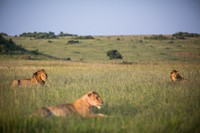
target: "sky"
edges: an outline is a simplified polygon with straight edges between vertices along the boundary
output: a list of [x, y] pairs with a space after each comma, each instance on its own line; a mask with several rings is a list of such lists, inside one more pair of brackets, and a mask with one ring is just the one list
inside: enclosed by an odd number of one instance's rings
[[200, 33], [200, 0], [0, 0], [0, 32], [3, 32], [9, 35], [18, 35], [25, 32], [53, 32], [58, 35], [61, 32], [82, 35], [118, 35], [153, 34], [171, 34], [182, 31], [183, 32]]

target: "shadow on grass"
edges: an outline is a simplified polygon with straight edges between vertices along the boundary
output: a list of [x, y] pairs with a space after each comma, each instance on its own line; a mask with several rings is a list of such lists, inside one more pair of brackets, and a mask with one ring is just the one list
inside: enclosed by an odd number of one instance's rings
[[44, 54], [40, 52], [39, 51], [38, 49], [34, 50], [28, 50], [24, 48], [20, 45], [18, 45], [13, 41], [11, 40], [13, 39], [9, 39], [9, 40], [5, 38], [1, 35], [0, 36], [0, 55], [20, 55], [21, 57], [21, 59], [36, 60], [41, 60], [38, 58], [33, 58], [30, 56], [42, 56], [50, 59], [59, 60], [65, 60], [63, 61], [72, 60], [69, 58], [61, 58], [50, 55]]
[[59, 60], [68, 61], [72, 59], [68, 58], [61, 58], [49, 55], [40, 53], [37, 55], [39, 55], [52, 59]]

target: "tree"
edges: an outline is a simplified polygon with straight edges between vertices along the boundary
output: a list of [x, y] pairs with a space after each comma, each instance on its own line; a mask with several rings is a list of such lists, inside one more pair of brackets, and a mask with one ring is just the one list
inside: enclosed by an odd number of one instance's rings
[[123, 58], [121, 54], [116, 50], [110, 50], [108, 51], [107, 52], [107, 56], [111, 58], [109, 59], [122, 59]]
[[63, 37], [64, 35], [65, 34], [61, 31], [58, 35], [58, 36]]
[[17, 52], [21, 52], [22, 53], [26, 51], [24, 48], [15, 44], [12, 39], [10, 39], [8, 40], [1, 35], [0, 36], [0, 54], [8, 54]]

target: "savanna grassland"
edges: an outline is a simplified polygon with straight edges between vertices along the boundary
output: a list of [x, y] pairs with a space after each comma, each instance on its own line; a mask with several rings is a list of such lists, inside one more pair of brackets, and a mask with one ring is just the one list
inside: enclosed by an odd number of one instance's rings
[[[154, 133], [158, 132], [175, 133], [196, 133], [200, 132], [200, 61], [199, 53], [200, 51], [200, 38], [189, 38], [182, 40], [154, 40], [144, 39], [144, 36], [99, 36], [89, 40], [79, 40], [79, 44], [68, 44], [67, 42], [71, 37], [55, 39], [35, 39], [23, 37], [12, 37], [13, 41], [29, 50], [37, 50], [43, 54], [31, 55], [31, 60], [27, 60], [21, 59], [21, 54], [13, 55], [0, 55], [0, 128], [0, 132], [7, 133], [32, 133], [36, 132], [49, 133], [61, 132], [65, 133], [80, 132], [100, 132], [104, 133], [108, 132], [119, 133]], [[97, 112], [106, 114], [110, 117], [102, 118], [80, 118], [74, 117], [66, 118], [54, 117], [50, 118], [30, 117], [30, 114], [36, 109], [43, 106], [55, 105], [63, 103], [69, 103], [91, 90], [97, 91], [102, 98], [104, 102], [101, 110], [93, 109]], [[35, 71], [42, 68], [45, 69], [48, 75], [48, 80], [44, 86], [40, 86], [21, 88], [10, 88], [10, 81], [16, 79], [30, 78]], [[172, 69], [177, 69], [186, 80], [179, 82], [170, 82], [169, 75]], [[117, 50], [123, 55], [123, 60], [111, 60], [106, 56], [106, 52], [113, 49]], [[65, 61], [64, 58], [70, 58], [72, 61]], [[52, 57], [60, 58], [62, 60], [56, 60]]]

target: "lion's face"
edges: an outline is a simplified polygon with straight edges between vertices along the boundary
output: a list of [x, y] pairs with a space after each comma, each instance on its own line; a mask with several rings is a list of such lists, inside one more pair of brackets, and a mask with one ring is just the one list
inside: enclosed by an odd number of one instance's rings
[[102, 99], [100, 97], [97, 92], [93, 91], [87, 93], [88, 101], [91, 106], [94, 106], [98, 108], [99, 110], [101, 107], [101, 106], [103, 103]]
[[34, 74], [38, 77], [36, 78], [43, 80], [41, 81], [46, 81], [48, 77], [48, 76], [44, 69], [40, 69], [42, 70], [39, 70], [35, 73]]
[[170, 79], [173, 81], [180, 80], [178, 81], [183, 80], [183, 77], [179, 75], [181, 74], [178, 74], [178, 71], [175, 70], [172, 70], [170, 74]]
[[170, 78], [172, 81], [176, 81], [177, 77], [176, 79], [177, 73], [177, 71], [176, 70], [172, 70], [170, 74]]

